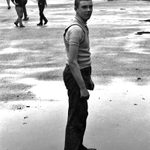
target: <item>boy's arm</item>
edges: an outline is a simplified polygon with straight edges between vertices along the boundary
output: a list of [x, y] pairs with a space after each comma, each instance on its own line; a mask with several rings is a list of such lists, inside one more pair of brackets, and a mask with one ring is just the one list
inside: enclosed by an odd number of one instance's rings
[[80, 89], [81, 98], [83, 98], [88, 99], [89, 97], [89, 93], [87, 89], [84, 81], [82, 77], [79, 65], [77, 61], [78, 47], [79, 46], [74, 45], [70, 45], [69, 48], [69, 57], [68, 55], [69, 59], [68, 61], [70, 69], [72, 73], [72, 74], [74, 77]]

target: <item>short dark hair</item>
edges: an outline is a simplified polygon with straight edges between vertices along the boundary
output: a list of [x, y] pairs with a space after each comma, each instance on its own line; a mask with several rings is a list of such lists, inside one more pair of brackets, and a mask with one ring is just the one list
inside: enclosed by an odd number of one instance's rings
[[80, 1], [92, 1], [90, 0], [76, 0], [74, 1], [74, 5], [75, 11], [79, 6]]

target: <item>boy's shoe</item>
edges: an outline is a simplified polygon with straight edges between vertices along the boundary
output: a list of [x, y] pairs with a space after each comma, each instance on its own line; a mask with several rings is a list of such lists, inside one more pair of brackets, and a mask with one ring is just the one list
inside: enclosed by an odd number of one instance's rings
[[20, 28], [24, 28], [25, 26], [24, 25], [20, 25]]
[[46, 25], [48, 21], [49, 20], [45, 20], [44, 25]]
[[17, 26], [15, 27], [18, 27], [18, 23], [16, 22], [13, 23]]
[[22, 20], [24, 21], [28, 21], [29, 19], [29, 17], [26, 17]]
[[11, 6], [8, 6], [8, 9], [11, 9]]
[[86, 147], [82, 145], [81, 150], [97, 150], [94, 148], [86, 148]]
[[37, 26], [42, 26], [44, 24], [42, 23], [38, 23]]

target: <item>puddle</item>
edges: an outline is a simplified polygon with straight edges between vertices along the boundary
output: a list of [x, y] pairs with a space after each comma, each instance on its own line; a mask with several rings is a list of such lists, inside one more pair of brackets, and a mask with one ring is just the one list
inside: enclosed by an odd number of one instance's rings
[[[91, 97], [93, 97], [95, 99], [99, 99], [100, 96], [102, 99], [106, 99], [106, 97], [110, 99], [115, 98], [120, 98], [125, 99], [122, 97], [126, 94], [130, 99], [134, 99], [135, 98], [140, 99], [144, 98], [145, 99], [149, 99], [150, 97], [150, 93], [149, 91], [150, 87], [150, 83], [147, 83], [147, 85], [143, 85], [137, 82], [142, 82], [141, 80], [136, 82], [131, 82], [123, 78], [114, 78], [111, 82], [110, 84], [103, 85], [95, 84], [95, 88], [94, 91], [91, 91]], [[41, 81], [31, 78], [25, 78], [27, 79], [19, 80], [18, 83], [28, 84], [26, 85], [32, 85], [32, 88], [28, 90], [33, 93], [36, 97], [37, 98], [44, 100], [68, 100], [67, 91], [64, 85], [63, 81]]]
[[52, 81], [44, 82], [46, 81], [41, 81], [37, 84], [39, 85], [37, 85], [32, 88], [31, 89], [30, 91], [34, 94], [41, 99], [59, 100], [65, 100], [69, 99], [67, 97], [67, 92], [63, 83], [64, 82], [56, 81]]
[[98, 95], [109, 96], [113, 98], [117, 96], [117, 98], [120, 94], [120, 97], [123, 93], [127, 92], [129, 96], [133, 97], [144, 96], [148, 98], [150, 98], [150, 93], [149, 91], [150, 87], [150, 83], [147, 83], [147, 85], [138, 85], [138, 83], [136, 82], [131, 82], [125, 79], [121, 78], [114, 78], [110, 84], [106, 85], [97, 85], [95, 91]]
[[[0, 122], [1, 122], [0, 131], [4, 146], [8, 148], [8, 140], [10, 145], [11, 149], [15, 150], [16, 146], [20, 149], [23, 147], [28, 150], [27, 145], [32, 146], [28, 149], [35, 149], [34, 140], [38, 137], [38, 141], [42, 141], [43, 144], [39, 143], [36, 149], [40, 150], [39, 146], [47, 145], [49, 147], [44, 149], [48, 150], [50, 146], [54, 143], [53, 140], [46, 140], [49, 139], [56, 139], [61, 140], [62, 134], [64, 134], [64, 128], [66, 123], [68, 102], [67, 93], [63, 81], [41, 81], [31, 78], [26, 78], [28, 79], [18, 80], [19, 83], [27, 84], [33, 87], [28, 90], [35, 95], [37, 100], [0, 102], [0, 115], [1, 113]], [[107, 144], [108, 137], [111, 143], [108, 145], [114, 144], [118, 146], [118, 144], [116, 141], [122, 142], [126, 141], [126, 145], [132, 145], [129, 140], [133, 140], [135, 142], [133, 145], [137, 142], [133, 133], [129, 138], [128, 134], [136, 132], [138, 136], [144, 138], [144, 140], [149, 139], [149, 134], [145, 132], [149, 130], [150, 104], [150, 82], [145, 85], [141, 86], [134, 82], [130, 82], [123, 78], [114, 78], [109, 84], [101, 85], [96, 83], [95, 90], [91, 92], [90, 100], [88, 101], [89, 105], [88, 131], [87, 138], [87, 142], [90, 143], [91, 135], [92, 135], [93, 141], [97, 141], [97, 146], [99, 143], [98, 139], [101, 139], [103, 144]], [[11, 138], [9, 134], [7, 134], [11, 132]], [[25, 138], [29, 136], [29, 140]], [[54, 144], [58, 145], [58, 141]], [[139, 145], [144, 142], [139, 143], [138, 141]]]
[[21, 83], [29, 85], [33, 85], [34, 86], [30, 89], [28, 90], [31, 92], [38, 98], [41, 99], [54, 101], [52, 100], [64, 100], [68, 99], [67, 96], [67, 92], [63, 82], [59, 81], [41, 81], [31, 78], [27, 78], [25, 79], [20, 80], [16, 83]]

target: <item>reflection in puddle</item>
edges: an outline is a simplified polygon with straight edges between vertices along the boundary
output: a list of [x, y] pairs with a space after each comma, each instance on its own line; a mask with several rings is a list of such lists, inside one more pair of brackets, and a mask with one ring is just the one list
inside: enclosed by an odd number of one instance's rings
[[59, 81], [41, 81], [31, 78], [27, 78], [25, 79], [20, 80], [16, 83], [21, 83], [34, 86], [29, 90], [29, 91], [33, 93], [37, 98], [45, 100], [64, 100], [68, 99], [67, 96], [67, 92], [63, 82]]
[[115, 97], [121, 96], [123, 100], [123, 95], [121, 94], [128, 94], [128, 96], [132, 97], [136, 97], [141, 96], [148, 97], [149, 99], [150, 95], [150, 91], [149, 93], [150, 85], [150, 84], [144, 85], [140, 86], [142, 85], [136, 85], [138, 84], [134, 82], [130, 82], [124, 79], [118, 78], [116, 78], [111, 81], [113, 82], [108, 85], [98, 85], [95, 92], [97, 91], [97, 94], [100, 93], [99, 95], [107, 96], [111, 97], [112, 95], [112, 98]]
[[57, 100], [65, 100], [69, 99], [67, 97], [67, 92], [63, 83], [64, 82], [56, 81], [47, 81], [49, 82], [43, 81], [39, 81], [37, 85], [31, 88], [31, 92], [36, 95], [36, 97], [40, 98], [41, 99]]
[[[93, 97], [97, 99], [100, 97], [106, 98], [107, 97], [113, 98], [116, 97], [120, 97], [123, 99], [124, 94], [128, 95], [128, 97], [132, 97], [130, 98], [137, 97], [137, 98], [140, 97], [149, 98], [150, 96], [150, 91], [149, 93], [150, 85], [150, 84], [144, 85], [137, 85], [136, 83], [127, 81], [127, 80], [120, 78], [114, 78], [110, 84], [105, 85], [101, 85], [95, 84], [95, 90], [91, 92], [91, 97]], [[45, 100], [66, 100], [68, 99], [67, 95], [67, 91], [64, 85], [63, 81], [41, 81], [30, 78], [28, 79], [20, 80], [19, 83], [28, 84], [28, 85], [32, 85], [32, 87], [29, 91], [33, 93], [37, 98]]]
[[[89, 111], [90, 113], [88, 122], [89, 126], [88, 125], [89, 132], [95, 133], [94, 138], [100, 139], [99, 135], [102, 135], [110, 137], [112, 143], [115, 143], [116, 139], [113, 142], [114, 136], [118, 140], [124, 140], [128, 142], [129, 137], [132, 141], [134, 133], [129, 136], [131, 132], [138, 133], [139, 137], [144, 137], [146, 134], [149, 140], [149, 127], [150, 123], [149, 119], [150, 115], [150, 105], [149, 101], [150, 95], [149, 88], [150, 90], [150, 84], [142, 86], [137, 85], [136, 83], [130, 82], [123, 78], [114, 78], [110, 84], [102, 85], [96, 84], [95, 90], [91, 92], [91, 96], [89, 102]], [[21, 80], [17, 82], [32, 85], [32, 88], [28, 90], [31, 91], [36, 96], [37, 100], [19, 101], [10, 101], [6, 103], [0, 101], [0, 115], [1, 113], [0, 122], [2, 122], [0, 128], [0, 132], [3, 136], [8, 144], [6, 138], [14, 142], [14, 139], [18, 139], [15, 141], [25, 144], [23, 145], [27, 145], [26, 143], [27, 139], [24, 138], [28, 130], [32, 131], [32, 136], [28, 136], [32, 139], [29, 141], [34, 141], [38, 137], [45, 136], [49, 130], [53, 133], [58, 133], [58, 130], [65, 126], [67, 111], [68, 104], [67, 99], [67, 92], [64, 85], [62, 81], [41, 81], [32, 78]], [[9, 138], [8, 133], [8, 129], [13, 131], [14, 134], [11, 134], [11, 138], [14, 137], [13, 140]], [[54, 136], [46, 138], [51, 140]], [[43, 135], [43, 128], [46, 131]], [[51, 101], [52, 100], [59, 100], [61, 101]], [[18, 137], [16, 133], [20, 133]], [[100, 131], [100, 134], [96, 134]], [[57, 124], [59, 127], [56, 128]], [[42, 131], [42, 133], [38, 132]], [[102, 132], [105, 131], [105, 133]], [[48, 143], [49, 146], [49, 140]]]

